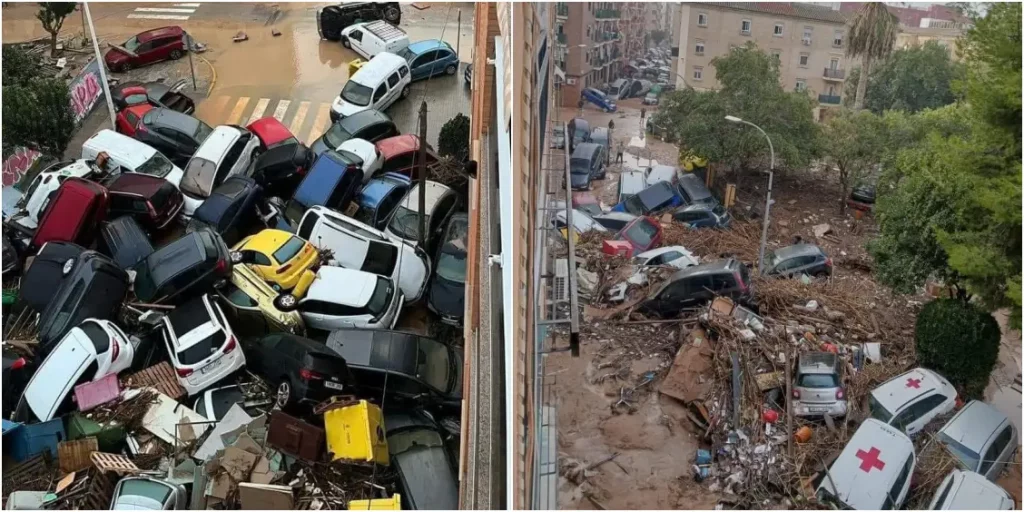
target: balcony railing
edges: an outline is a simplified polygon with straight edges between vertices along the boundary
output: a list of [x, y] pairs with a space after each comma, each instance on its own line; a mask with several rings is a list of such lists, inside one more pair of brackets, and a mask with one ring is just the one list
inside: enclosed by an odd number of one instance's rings
[[843, 69], [824, 68], [824, 72], [823, 77], [827, 79], [840, 80], [845, 80], [845, 70]]
[[558, 3], [556, 9], [556, 15], [559, 16], [568, 16], [568, 10], [569, 12], [568, 5], [565, 3]]
[[599, 9], [594, 12], [595, 18], [600, 19], [615, 19], [621, 17], [621, 11], [616, 9]]
[[841, 96], [824, 94], [819, 94], [818, 99], [819, 103], [833, 105], [839, 105], [841, 102]]
[[557, 35], [557, 39], [558, 43], [563, 44], [567, 44], [567, 35], [564, 33], [558, 33]]

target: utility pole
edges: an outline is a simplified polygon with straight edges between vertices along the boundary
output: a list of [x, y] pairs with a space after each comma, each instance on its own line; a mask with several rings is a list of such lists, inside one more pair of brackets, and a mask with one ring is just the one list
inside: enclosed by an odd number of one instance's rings
[[86, 22], [84, 2], [82, 2], [79, 9], [80, 9], [82, 21], [83, 40], [88, 38], [87, 31], [87, 24]]
[[457, 40], [456, 55], [460, 55], [461, 39], [461, 8], [459, 8], [457, 15], [457, 24], [458, 28], [457, 33]]
[[96, 37], [94, 25], [87, 1], [82, 3], [89, 29], [96, 60], [100, 74], [101, 82], [105, 95], [112, 129], [116, 130], [116, 116], [113, 105], [104, 61], [99, 48], [98, 41]]
[[427, 238], [426, 229], [426, 213], [425, 209], [427, 172], [426, 159], [427, 131], [427, 102], [422, 100], [419, 115], [419, 143], [417, 159], [418, 160], [419, 184], [419, 207], [420, 211], [419, 216], [419, 241], [422, 248], [426, 251], [426, 242]]
[[194, 46], [194, 42], [191, 34], [186, 32], [185, 37], [187, 44], [186, 51], [188, 55], [193, 85], [193, 92], [197, 91], [197, 87], [193, 58], [192, 54]]

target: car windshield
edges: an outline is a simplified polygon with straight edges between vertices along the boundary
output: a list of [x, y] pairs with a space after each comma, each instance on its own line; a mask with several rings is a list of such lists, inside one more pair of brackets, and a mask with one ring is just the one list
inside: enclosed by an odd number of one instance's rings
[[162, 505], [170, 495], [173, 489], [169, 486], [149, 480], [138, 479], [133, 480], [126, 480], [121, 487], [119, 498], [126, 496], [141, 496], [156, 501]]
[[[128, 105], [136, 105], [148, 103], [148, 95], [144, 93], [140, 93], [138, 94], [133, 94], [126, 96], [124, 101]], [[148, 114], [144, 118], [145, 121], [149, 121], [146, 118], [152, 117]], [[152, 111], [149, 112], [152, 113]]]
[[834, 388], [838, 387], [838, 383], [835, 374], [801, 374], [799, 378], [797, 386], [805, 388]]
[[[419, 212], [407, 208], [403, 206], [397, 210], [390, 224], [391, 230], [401, 237], [408, 240], [416, 240], [419, 236]], [[425, 221], [425, 223], [429, 223], [429, 215]]]
[[439, 276], [449, 281], [460, 283], [464, 283], [466, 278], [466, 252], [455, 247], [450, 241], [445, 246], [439, 257], [437, 264], [437, 272]]
[[212, 161], [197, 157], [193, 157], [188, 163], [181, 181], [180, 188], [183, 193], [194, 198], [204, 198], [208, 197], [212, 191], [213, 184], [217, 169], [216, 163]]
[[212, 128], [207, 124], [205, 122], [199, 121], [196, 129], [192, 137], [200, 144], [205, 141], [208, 136], [213, 132]]
[[421, 341], [418, 346], [417, 376], [432, 387], [444, 391], [448, 391], [450, 387], [450, 372], [449, 353], [447, 347], [440, 343], [429, 341]]
[[341, 98], [347, 102], [359, 106], [369, 106], [373, 91], [370, 87], [363, 85], [349, 79], [341, 93]]
[[635, 215], [641, 215], [644, 213], [643, 202], [639, 195], [632, 195], [626, 199], [624, 206], [625, 210], [629, 213]]
[[152, 157], [137, 168], [135, 172], [160, 178], [164, 178], [170, 173], [174, 166], [164, 155], [158, 152], [155, 152]]
[[634, 245], [641, 247], [646, 247], [650, 245], [652, 240], [657, 233], [657, 228], [648, 222], [640, 221], [632, 225], [624, 234]]
[[570, 170], [571, 174], [582, 174], [584, 175], [589, 174], [590, 162], [588, 159], [578, 158], [574, 158], [570, 160]]
[[979, 454], [971, 450], [944, 432], [940, 432], [938, 436], [940, 442], [955, 456], [962, 462], [967, 469], [972, 470], [976, 468], [980, 458]]
[[435, 431], [426, 429], [416, 429], [398, 433], [387, 437], [388, 445], [388, 450], [393, 457], [418, 447], [423, 448], [443, 448], [443, 439]]
[[884, 423], [888, 423], [892, 417], [892, 413], [884, 407], [876, 400], [874, 396], [869, 396], [869, 409], [872, 417]]
[[294, 236], [273, 253], [274, 259], [279, 263], [283, 264], [294, 258], [305, 245], [306, 241]]
[[345, 130], [341, 125], [341, 123], [334, 123], [324, 136], [324, 140], [330, 148], [335, 149], [339, 147], [344, 142], [352, 138], [352, 134]]
[[397, 55], [401, 57], [407, 61], [407, 62], [411, 62], [417, 55], [417, 54], [413, 52], [407, 47], [398, 52]]
[[394, 269], [397, 260], [398, 248], [395, 244], [373, 241], [369, 241], [366, 256], [361, 270], [380, 275], [391, 275]]
[[123, 45], [124, 48], [129, 51], [134, 53], [140, 45], [137, 36], [133, 36], [133, 37], [126, 41]]
[[389, 278], [378, 277], [375, 289], [366, 306], [372, 315], [377, 319], [381, 318], [387, 309], [392, 297], [393, 289], [392, 283]]
[[209, 357], [215, 351], [225, 343], [226, 337], [223, 330], [218, 329], [210, 335], [191, 346], [177, 353], [177, 359], [183, 365], [193, 365], [200, 362]]
[[136, 276], [132, 287], [137, 297], [144, 302], [148, 300], [156, 298], [155, 296], [158, 284], [154, 282], [150, 266], [145, 262], [135, 267], [136, 272]]

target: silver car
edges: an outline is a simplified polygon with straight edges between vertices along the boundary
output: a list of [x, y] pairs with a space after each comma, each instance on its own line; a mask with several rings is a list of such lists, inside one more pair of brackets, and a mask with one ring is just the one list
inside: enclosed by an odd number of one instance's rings
[[840, 417], [846, 415], [848, 404], [842, 384], [841, 362], [836, 354], [825, 352], [808, 352], [800, 355], [798, 363], [792, 398], [793, 414], [800, 416], [825, 416]]
[[114, 491], [110, 510], [185, 510], [189, 508], [187, 501], [187, 491], [182, 485], [169, 483], [162, 480], [141, 476], [124, 477], [118, 482]]
[[964, 469], [978, 473], [993, 481], [998, 478], [1004, 466], [1011, 460], [1018, 445], [1018, 432], [1007, 416], [990, 405], [980, 401], [975, 400], [968, 403], [942, 427], [938, 434], [937, 438], [960, 462]]

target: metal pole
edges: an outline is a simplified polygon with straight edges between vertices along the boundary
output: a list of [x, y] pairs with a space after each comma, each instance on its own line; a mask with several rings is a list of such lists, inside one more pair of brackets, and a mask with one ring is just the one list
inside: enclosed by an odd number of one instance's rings
[[775, 159], [773, 146], [770, 138], [765, 131], [756, 125], [743, 120], [744, 123], [754, 127], [764, 135], [769, 144], [770, 152], [770, 166], [765, 206], [761, 239], [759, 249], [758, 266], [758, 270], [761, 275], [765, 274], [764, 261], [764, 255], [766, 247], [771, 205], [772, 201], [772, 191]]
[[425, 221], [426, 183], [427, 179], [426, 156], [427, 132], [427, 102], [422, 100], [419, 115], [419, 147], [418, 156], [419, 188], [418, 198], [419, 202], [419, 242], [424, 251], [426, 251], [426, 225]]
[[94, 25], [89, 8], [88, 2], [83, 2], [84, 11], [87, 21], [98, 66], [100, 74], [101, 82], [105, 95], [112, 129], [116, 130], [116, 116], [113, 105], [107, 77], [105, 64], [99, 48], [98, 41], [96, 37]]
[[192, 55], [193, 43], [193, 39], [190, 34], [186, 32], [186, 41], [188, 46], [186, 50], [189, 60], [191, 75], [193, 83], [193, 90], [197, 92], [197, 86], [195, 73], [194, 68], [194, 63]]
[[460, 55], [461, 41], [461, 8], [459, 8], [457, 18], [458, 27], [457, 34], [457, 42], [456, 55]]
[[82, 23], [83, 39], [87, 38], [87, 26], [86, 19], [85, 15], [84, 2], [82, 2], [80, 8]]

